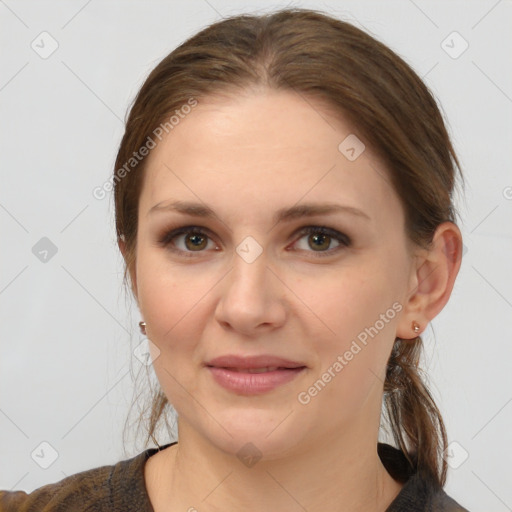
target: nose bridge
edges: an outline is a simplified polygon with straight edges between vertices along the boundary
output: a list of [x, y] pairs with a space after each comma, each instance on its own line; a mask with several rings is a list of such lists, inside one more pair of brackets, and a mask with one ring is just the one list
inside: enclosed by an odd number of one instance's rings
[[264, 251], [262, 246], [253, 239], [244, 239], [237, 247], [232, 262], [232, 269], [223, 285], [216, 315], [219, 322], [226, 324], [230, 324], [234, 329], [247, 332], [262, 324], [278, 324], [284, 319], [283, 305], [279, 302], [278, 282], [271, 282], [276, 279], [268, 267], [269, 263], [267, 255]]
[[233, 267], [230, 278], [228, 279], [229, 287], [229, 291], [237, 295], [239, 300], [247, 300], [251, 298], [255, 300], [264, 300], [270, 292], [269, 288], [268, 277], [269, 272], [267, 268], [268, 262], [267, 256], [264, 252], [262, 247], [258, 245], [260, 249], [250, 242], [242, 242], [236, 249], [236, 253], [233, 258]]

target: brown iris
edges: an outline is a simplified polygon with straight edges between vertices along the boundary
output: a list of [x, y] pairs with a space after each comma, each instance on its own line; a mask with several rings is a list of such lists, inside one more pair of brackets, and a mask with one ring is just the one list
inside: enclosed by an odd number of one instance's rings
[[201, 235], [197, 233], [190, 233], [185, 236], [185, 244], [187, 248], [194, 251], [197, 249], [202, 249], [206, 247], [207, 243], [207, 237]]
[[315, 233], [317, 234], [311, 234], [308, 239], [309, 242], [313, 241], [313, 245], [310, 245], [310, 247], [320, 249], [328, 249], [330, 244], [330, 237], [329, 235], [321, 234]]

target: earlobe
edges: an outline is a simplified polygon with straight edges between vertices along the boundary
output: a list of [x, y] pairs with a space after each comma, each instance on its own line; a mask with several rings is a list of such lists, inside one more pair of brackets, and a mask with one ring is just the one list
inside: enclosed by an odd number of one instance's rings
[[[452, 292], [455, 280], [460, 268], [462, 253], [462, 236], [458, 227], [453, 222], [446, 222], [439, 225], [434, 235], [430, 249], [422, 251], [422, 258], [417, 258], [410, 283], [411, 286], [401, 319], [397, 328], [397, 336], [404, 339], [412, 339], [420, 335], [430, 321], [437, 316], [447, 303]], [[413, 321], [421, 328], [415, 332]]]

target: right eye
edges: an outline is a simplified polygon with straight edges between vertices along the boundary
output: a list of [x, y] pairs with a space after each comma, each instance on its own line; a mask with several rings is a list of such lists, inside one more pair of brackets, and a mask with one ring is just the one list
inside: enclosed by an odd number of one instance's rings
[[173, 252], [181, 254], [187, 257], [192, 257], [194, 253], [204, 252], [204, 249], [208, 248], [208, 241], [216, 251], [220, 248], [211, 239], [204, 228], [196, 226], [184, 226], [165, 232], [158, 240], [159, 245], [168, 249]]

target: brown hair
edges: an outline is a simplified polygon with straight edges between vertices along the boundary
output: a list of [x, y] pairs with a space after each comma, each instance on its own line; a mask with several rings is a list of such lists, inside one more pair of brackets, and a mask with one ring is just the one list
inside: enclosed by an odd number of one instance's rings
[[[456, 170], [460, 168], [441, 114], [433, 96], [415, 72], [389, 48], [358, 28], [316, 10], [293, 8], [262, 15], [240, 15], [216, 22], [187, 40], [163, 59], [149, 75], [135, 99], [128, 117], [115, 164], [118, 171], [170, 115], [194, 98], [198, 101], [218, 93], [231, 93], [256, 86], [297, 92], [305, 97], [325, 100], [334, 112], [351, 121], [361, 139], [375, 151], [386, 165], [393, 185], [405, 208], [407, 235], [410, 241], [423, 247], [429, 247], [437, 226], [445, 221], [456, 221], [452, 202]], [[420, 373], [419, 360], [422, 350], [422, 339], [417, 337], [413, 340], [396, 339], [388, 362], [384, 391], [384, 404], [394, 440], [412, 465], [423, 477], [443, 486], [446, 480], [447, 465], [443, 455], [447, 442], [445, 427], [440, 413]], [[117, 236], [125, 240], [125, 279], [135, 260], [138, 204], [144, 173], [145, 159], [141, 159], [134, 171], [114, 175], [114, 187]], [[169, 403], [159, 388], [152, 399], [146, 444], [153, 437], [158, 422]]]

